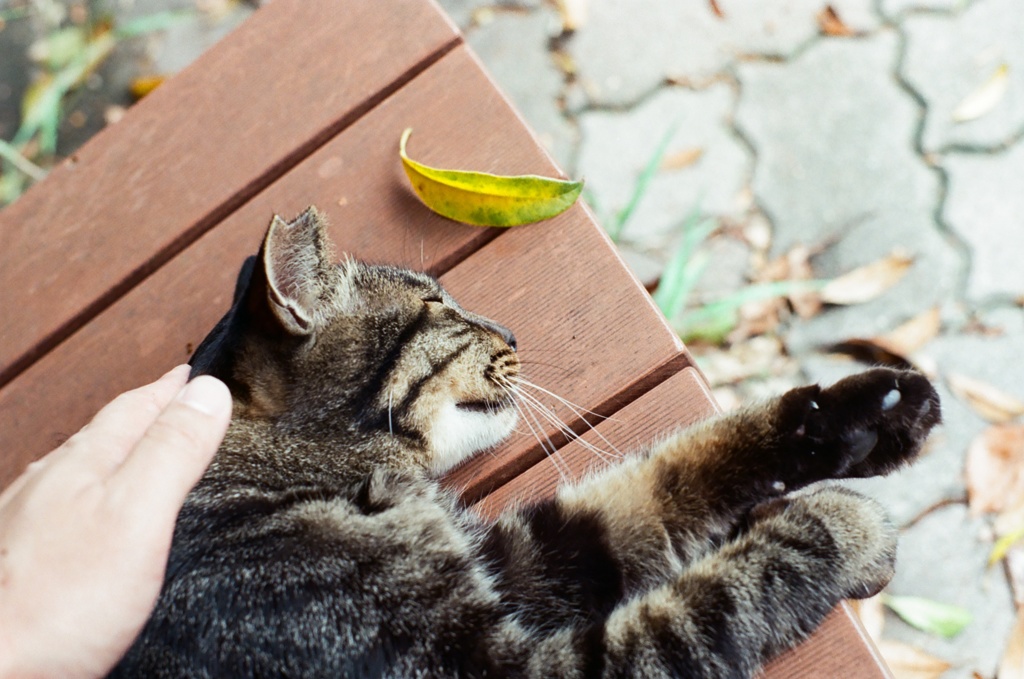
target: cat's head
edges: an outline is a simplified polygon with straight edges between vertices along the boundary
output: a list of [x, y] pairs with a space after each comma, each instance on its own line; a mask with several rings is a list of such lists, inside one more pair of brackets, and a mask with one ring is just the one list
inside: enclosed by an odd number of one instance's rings
[[443, 472], [477, 451], [493, 446], [509, 434], [516, 420], [512, 380], [520, 371], [514, 335], [505, 327], [461, 308], [432, 276], [395, 267], [369, 265], [348, 258], [335, 264], [321, 214], [311, 207], [290, 223], [274, 217], [257, 256], [248, 260], [239, 277], [233, 307], [197, 349], [192, 358], [193, 374], [213, 374], [228, 383], [235, 400], [235, 418], [263, 419], [282, 431], [305, 437], [362, 441], [389, 438], [416, 452], [416, 461], [435, 473]]

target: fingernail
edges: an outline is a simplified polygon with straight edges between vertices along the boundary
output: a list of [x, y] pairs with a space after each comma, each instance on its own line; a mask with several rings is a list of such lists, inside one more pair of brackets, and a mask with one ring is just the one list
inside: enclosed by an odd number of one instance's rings
[[226, 386], [219, 380], [210, 376], [203, 375], [192, 380], [180, 391], [176, 398], [177, 401], [207, 415], [214, 416], [221, 414], [230, 407], [230, 394]]
[[191, 371], [191, 367], [187, 364], [183, 364], [177, 366], [173, 368], [163, 375], [162, 379], [166, 378], [187, 376]]

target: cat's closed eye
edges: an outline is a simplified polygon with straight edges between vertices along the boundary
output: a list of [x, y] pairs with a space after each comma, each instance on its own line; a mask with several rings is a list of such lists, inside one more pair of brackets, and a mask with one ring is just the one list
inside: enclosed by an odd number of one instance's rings
[[425, 303], [435, 303], [444, 304], [442, 297], [438, 294], [429, 294], [422, 297], [422, 301]]

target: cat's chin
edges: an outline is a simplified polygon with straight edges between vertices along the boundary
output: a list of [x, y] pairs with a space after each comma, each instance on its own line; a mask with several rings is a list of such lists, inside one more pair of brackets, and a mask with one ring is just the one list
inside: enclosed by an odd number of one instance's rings
[[429, 437], [429, 444], [432, 452], [431, 469], [436, 474], [443, 474], [476, 453], [495, 446], [510, 435], [518, 419], [518, 412], [511, 401], [490, 403], [470, 402], [445, 404], [435, 418]]

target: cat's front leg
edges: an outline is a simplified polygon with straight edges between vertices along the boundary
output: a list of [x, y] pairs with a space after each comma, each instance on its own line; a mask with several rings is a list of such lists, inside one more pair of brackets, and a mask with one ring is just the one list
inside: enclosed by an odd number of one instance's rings
[[645, 455], [632, 458], [576, 486], [563, 487], [552, 500], [504, 514], [490, 529], [482, 550], [497, 574], [503, 595], [518, 606], [527, 620], [536, 624], [602, 616], [623, 599], [662, 583], [725, 542], [747, 518], [753, 507], [821, 479], [884, 473], [915, 457], [930, 429], [939, 421], [938, 397], [926, 379], [915, 373], [878, 369], [845, 379], [826, 389], [815, 386], [800, 387], [764, 404], [708, 420], [668, 438]]
[[647, 456], [629, 461], [579, 485], [561, 490], [556, 501], [561, 513], [597, 517], [604, 530], [603, 536], [625, 572], [643, 580], [670, 567], [673, 557], [685, 563], [701, 556], [731, 535], [755, 505], [824, 479], [868, 476], [887, 473], [914, 458], [940, 416], [939, 397], [926, 378], [915, 372], [875, 369], [849, 377], [825, 389], [815, 385], [794, 389], [768, 402], [715, 418], [680, 432], [654, 447]]

